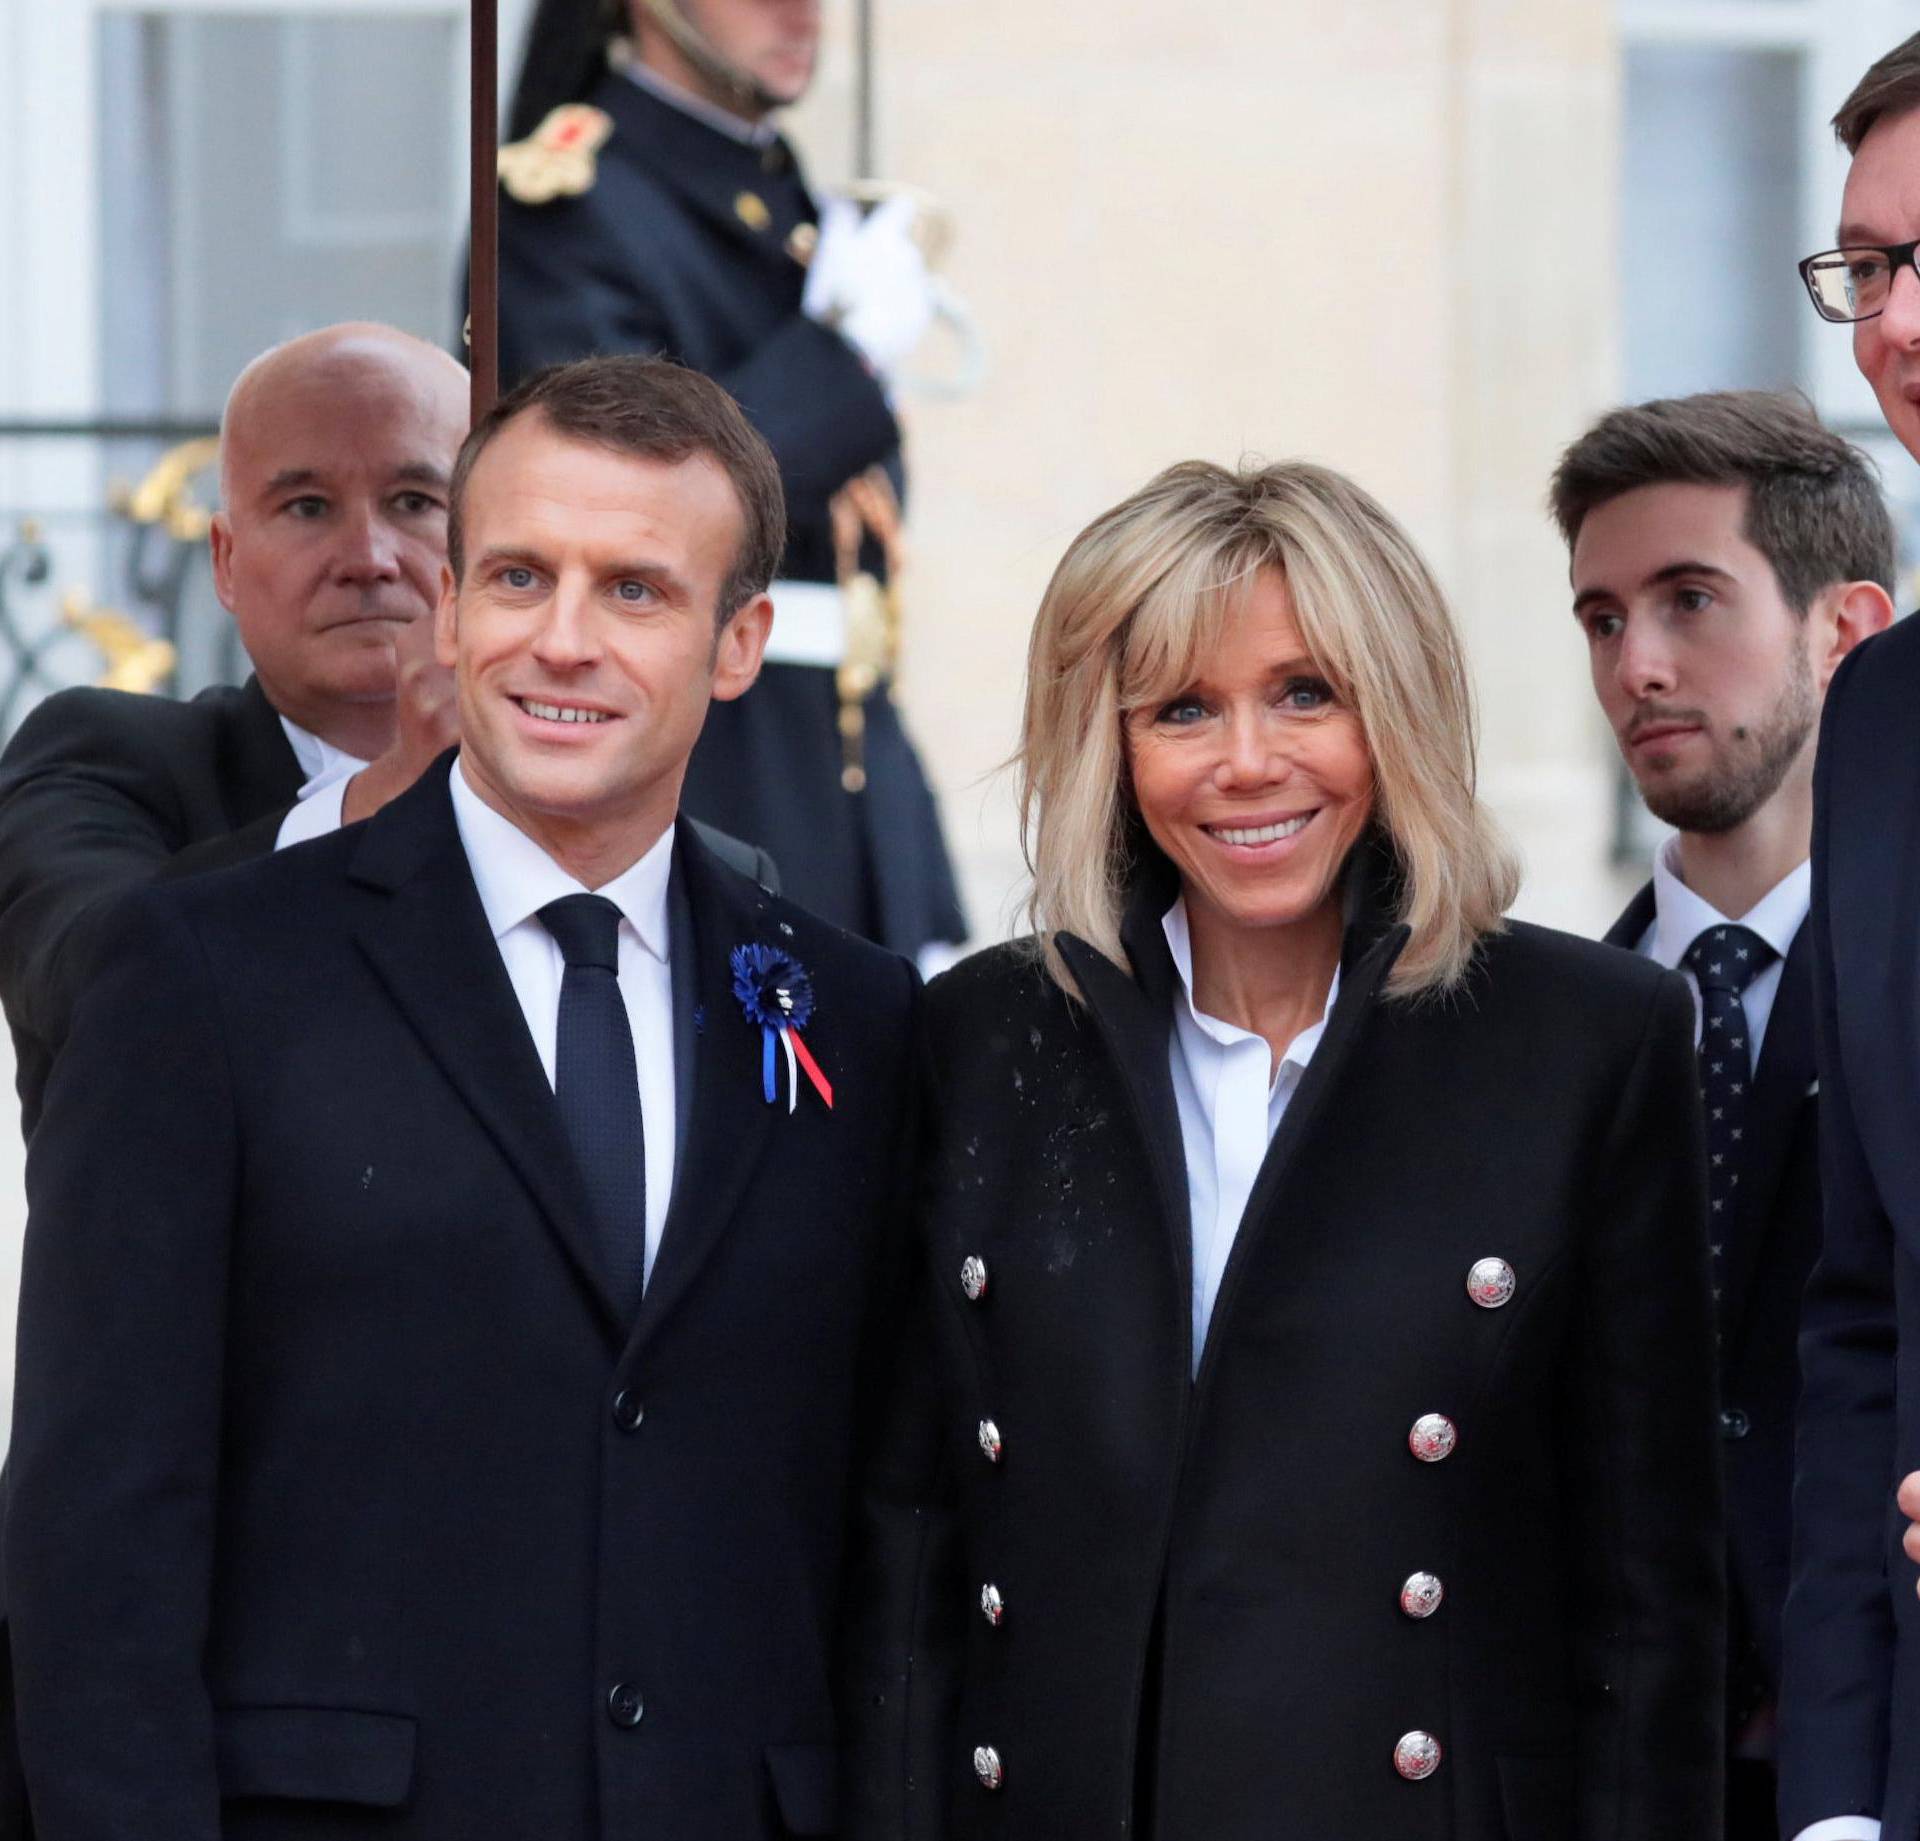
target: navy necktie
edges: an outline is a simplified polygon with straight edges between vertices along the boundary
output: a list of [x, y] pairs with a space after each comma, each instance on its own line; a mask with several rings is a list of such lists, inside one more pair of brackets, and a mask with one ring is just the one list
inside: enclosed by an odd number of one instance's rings
[[1716, 1301], [1721, 1297], [1725, 1250], [1746, 1151], [1745, 1128], [1755, 1060], [1742, 995], [1749, 984], [1778, 957], [1773, 948], [1751, 929], [1728, 923], [1707, 928], [1693, 942], [1682, 959], [1700, 986], [1702, 1013], [1699, 1065], [1709, 1161], [1710, 1236]]
[[628, 1318], [637, 1310], [643, 1289], [645, 1246], [645, 1152], [635, 1050], [618, 976], [617, 937], [622, 913], [614, 903], [599, 895], [578, 894], [545, 905], [537, 915], [561, 948], [565, 962], [559, 1005], [555, 1063], [555, 1097], [587, 1191], [607, 1279], [617, 1303]]

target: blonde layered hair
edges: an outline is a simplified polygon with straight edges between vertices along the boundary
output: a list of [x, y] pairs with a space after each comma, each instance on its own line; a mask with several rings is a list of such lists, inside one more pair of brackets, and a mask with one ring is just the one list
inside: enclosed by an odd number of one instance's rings
[[1125, 968], [1119, 927], [1141, 833], [1124, 746], [1127, 715], [1166, 703], [1195, 681], [1255, 575], [1268, 568], [1283, 574], [1307, 651], [1360, 722], [1375, 774], [1376, 820], [1399, 860], [1398, 917], [1411, 931], [1387, 986], [1398, 997], [1446, 991], [1464, 978], [1480, 937], [1498, 930], [1519, 883], [1516, 865], [1475, 794], [1475, 718], [1463, 653], [1444, 595], [1406, 533], [1368, 493], [1334, 470], [1299, 462], [1236, 470], [1192, 460], [1169, 468], [1078, 534], [1052, 576], [1031, 633], [1021, 745], [1017, 757], [1024, 852], [1033, 878], [1027, 912], [1056, 981], [1074, 991], [1055, 936], [1070, 932]]

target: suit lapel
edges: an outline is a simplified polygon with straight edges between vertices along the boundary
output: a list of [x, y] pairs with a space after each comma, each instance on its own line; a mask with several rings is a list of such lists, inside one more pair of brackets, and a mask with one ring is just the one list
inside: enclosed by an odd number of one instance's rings
[[1815, 1103], [1810, 1093], [1816, 1074], [1812, 1009], [1811, 928], [1804, 921], [1791, 944], [1762, 1042], [1753, 1079], [1745, 1129], [1748, 1154], [1740, 1170], [1741, 1203], [1736, 1210], [1731, 1240], [1724, 1250], [1721, 1319], [1725, 1327], [1724, 1348], [1733, 1351], [1760, 1254], [1772, 1219], [1774, 1198], [1807, 1109]]
[[684, 891], [685, 940], [677, 934], [671, 945], [676, 1007], [676, 1051], [691, 1037], [691, 1077], [676, 1066], [676, 1089], [689, 1097], [675, 1132], [681, 1148], [670, 1208], [639, 1318], [638, 1334], [649, 1336], [685, 1294], [734, 1214], [777, 1118], [787, 1123], [785, 1101], [769, 1106], [762, 1097], [760, 1032], [748, 1023], [732, 993], [731, 949], [745, 942], [779, 945], [762, 891], [723, 870], [684, 826], [676, 840], [675, 879]]
[[230, 813], [236, 831], [292, 804], [298, 797], [304, 777], [284, 727], [255, 677], [249, 677], [239, 694], [238, 718], [230, 734], [231, 755], [223, 782], [231, 788]]
[[1619, 917], [1603, 936], [1603, 943], [1638, 953], [1649, 928], [1655, 923], [1657, 909], [1653, 885], [1650, 880], [1639, 890]]
[[484, 912], [457, 829], [448, 792], [449, 753], [415, 787], [370, 819], [348, 872], [355, 881], [387, 897], [357, 930], [358, 946], [443, 1073], [480, 1121], [522, 1181], [612, 1331], [625, 1328], [604, 1277], [583, 1187], [550, 1087]]

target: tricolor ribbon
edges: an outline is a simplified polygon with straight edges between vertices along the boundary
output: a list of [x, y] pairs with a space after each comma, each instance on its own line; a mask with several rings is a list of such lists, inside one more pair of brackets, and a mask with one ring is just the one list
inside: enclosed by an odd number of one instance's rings
[[810, 975], [798, 961], [776, 948], [756, 943], [734, 947], [730, 959], [734, 992], [750, 1024], [762, 1030], [762, 1096], [767, 1104], [777, 1103], [779, 1062], [783, 1054], [787, 1070], [788, 1113], [796, 1111], [801, 1071], [830, 1110], [833, 1105], [833, 1088], [801, 1038], [800, 1029], [810, 1019], [813, 1004]]

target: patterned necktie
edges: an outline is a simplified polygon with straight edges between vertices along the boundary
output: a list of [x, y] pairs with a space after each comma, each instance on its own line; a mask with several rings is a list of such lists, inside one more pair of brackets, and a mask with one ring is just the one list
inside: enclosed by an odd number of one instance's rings
[[539, 910], [538, 917], [561, 947], [565, 962], [559, 1005], [555, 1063], [555, 1097], [587, 1191], [606, 1276], [623, 1314], [630, 1318], [638, 1309], [643, 1288], [645, 1247], [645, 1152], [634, 1043], [618, 979], [617, 938], [621, 914], [616, 904], [599, 895], [581, 894], [558, 899]]
[[1699, 983], [1703, 1022], [1698, 1053], [1709, 1162], [1710, 1237], [1716, 1302], [1721, 1297], [1725, 1246], [1745, 1152], [1744, 1136], [1754, 1057], [1741, 993], [1778, 955], [1760, 936], [1743, 926], [1729, 924], [1710, 927], [1693, 940], [1682, 961]]

